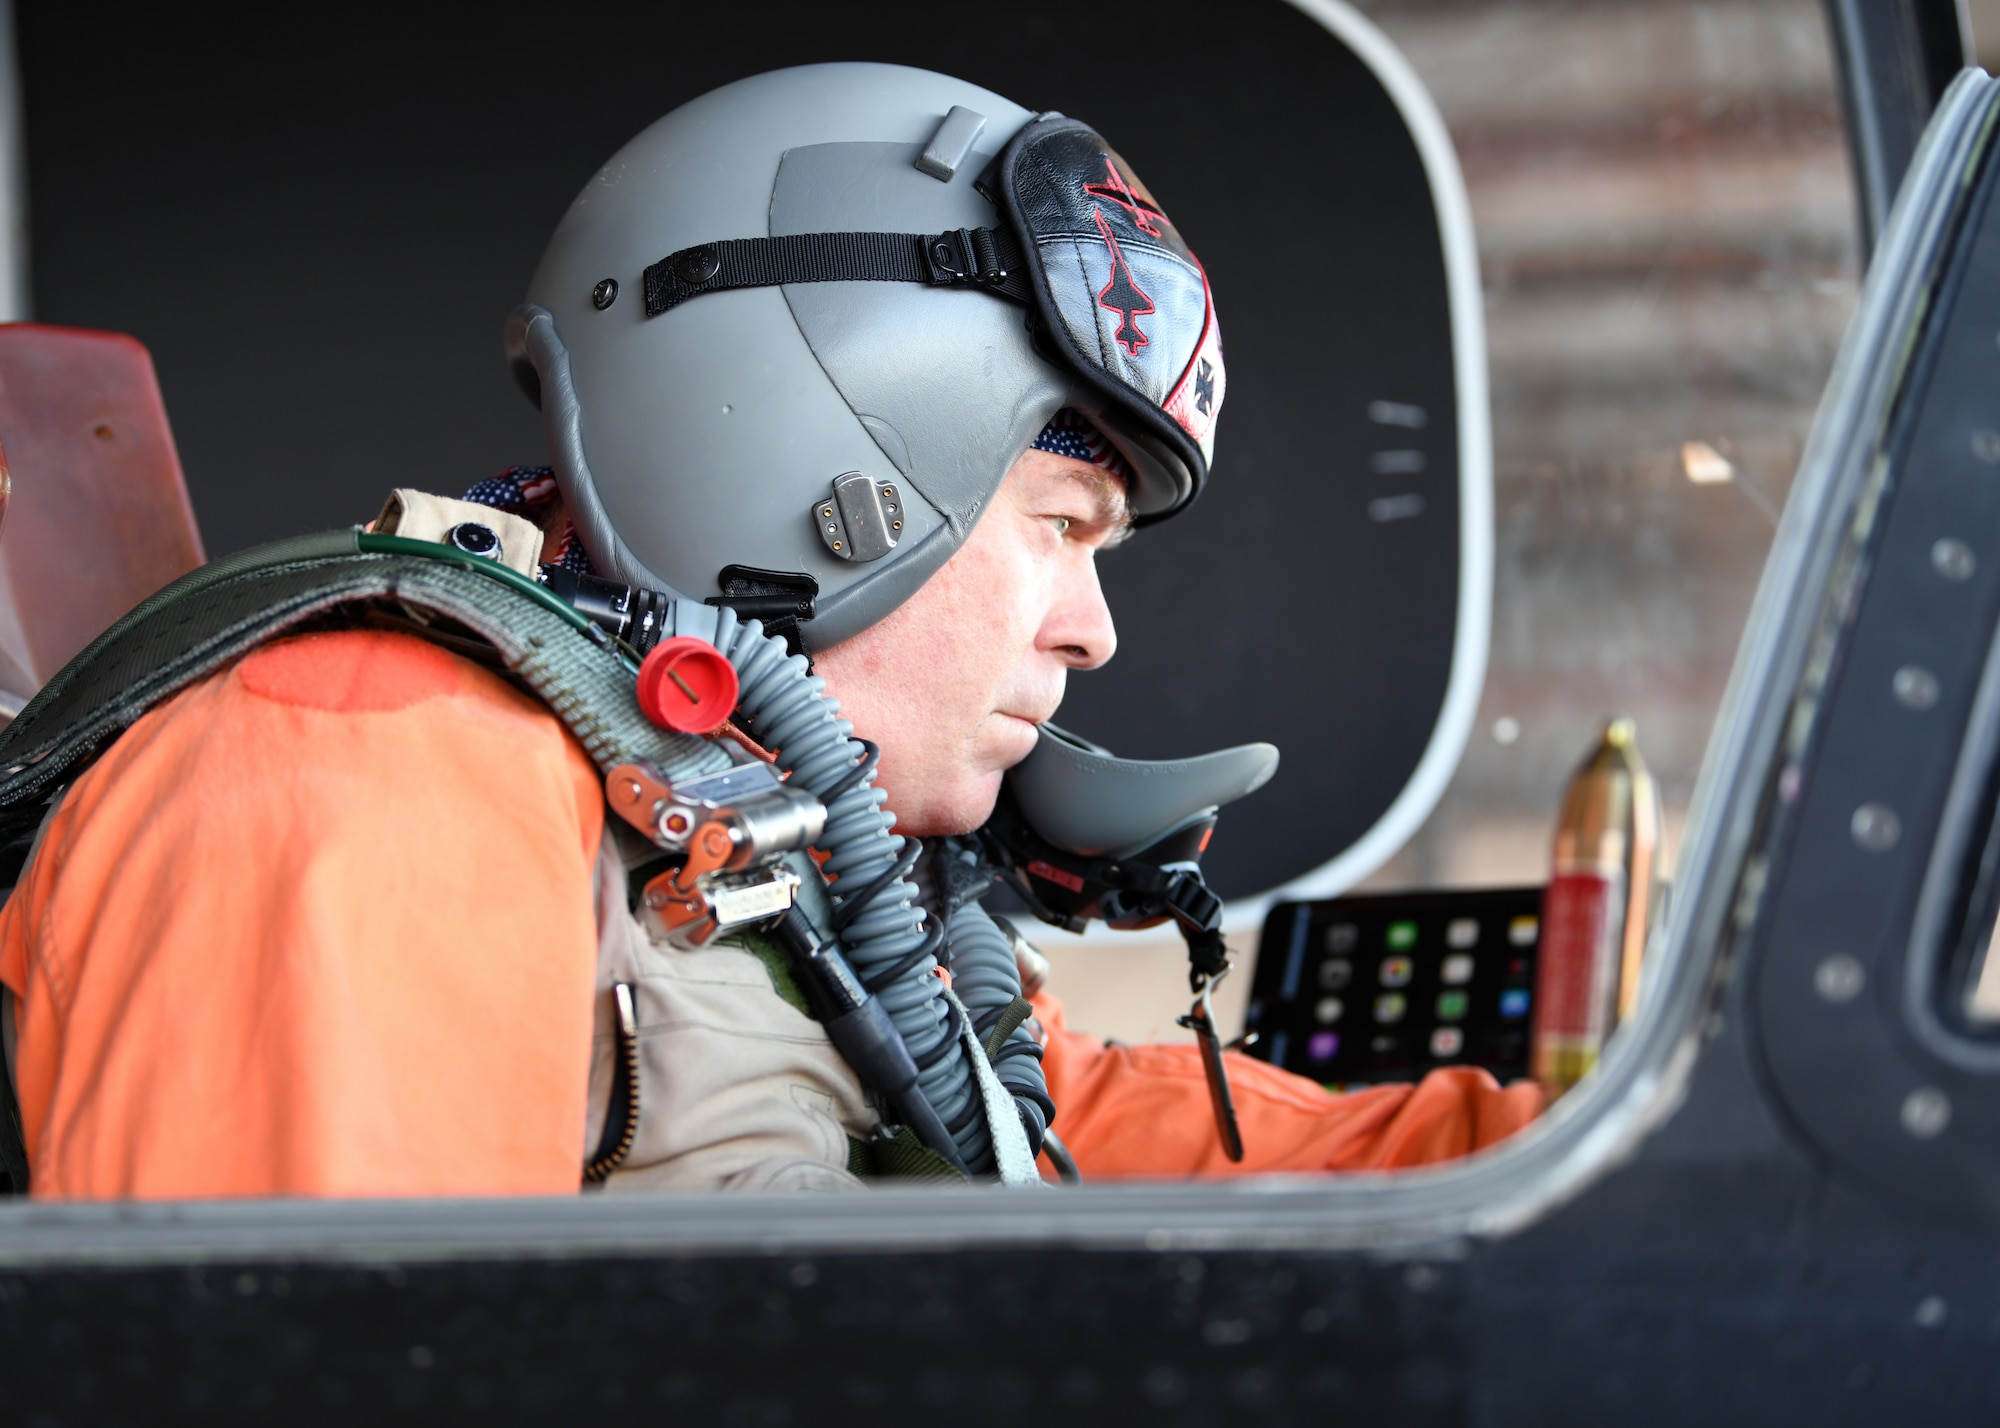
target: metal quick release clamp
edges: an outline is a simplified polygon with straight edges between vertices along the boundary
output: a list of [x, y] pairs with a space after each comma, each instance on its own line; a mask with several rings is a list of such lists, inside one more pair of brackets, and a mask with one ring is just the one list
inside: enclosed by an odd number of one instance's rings
[[697, 778], [670, 781], [649, 764], [618, 764], [606, 776], [607, 801], [614, 812], [660, 847], [683, 856], [683, 863], [649, 880], [641, 895], [642, 916], [650, 931], [675, 946], [690, 949], [704, 945], [719, 932], [777, 917], [792, 907], [801, 878], [781, 863], [787, 854], [810, 846], [824, 830], [826, 810], [817, 799], [784, 783], [768, 764], [753, 761]]

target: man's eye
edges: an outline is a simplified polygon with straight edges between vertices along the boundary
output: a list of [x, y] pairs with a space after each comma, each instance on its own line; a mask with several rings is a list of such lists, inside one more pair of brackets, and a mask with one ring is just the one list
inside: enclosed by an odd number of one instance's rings
[[1072, 525], [1072, 519], [1066, 516], [1054, 516], [1050, 518], [1054, 525], [1059, 537], [1065, 535]]

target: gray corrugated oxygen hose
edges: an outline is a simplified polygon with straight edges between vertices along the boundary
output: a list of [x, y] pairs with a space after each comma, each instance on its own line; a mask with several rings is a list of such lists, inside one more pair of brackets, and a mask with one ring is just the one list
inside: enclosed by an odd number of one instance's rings
[[666, 623], [671, 632], [706, 638], [728, 657], [740, 677], [739, 705], [757, 741], [777, 753], [792, 782], [827, 803], [827, 825], [817, 848], [827, 857], [822, 870], [833, 882], [835, 932], [855, 972], [885, 1006], [920, 1072], [919, 1087], [950, 1131], [965, 1164], [975, 1174], [989, 1173], [995, 1164], [991, 1139], [970, 1065], [941, 982], [933, 973], [940, 936], [927, 923], [913, 887], [905, 880], [917, 846], [891, 832], [895, 817], [882, 807], [886, 794], [873, 786], [872, 758], [859, 765], [851, 728], [803, 657], [788, 654], [784, 641], [766, 636], [759, 621], [741, 621], [729, 610], [677, 601]]
[[[952, 913], [947, 936], [949, 962], [956, 991], [971, 1015], [976, 1036], [982, 1044], [991, 1045], [991, 1036], [1022, 992], [1018, 962], [1011, 941], [977, 901], [967, 901]], [[1025, 1027], [1016, 1025], [990, 1056], [995, 1073], [1014, 1100], [1027, 1130], [1030, 1147], [1039, 1146], [1053, 1111], [1041, 1065], [1042, 1049]]]

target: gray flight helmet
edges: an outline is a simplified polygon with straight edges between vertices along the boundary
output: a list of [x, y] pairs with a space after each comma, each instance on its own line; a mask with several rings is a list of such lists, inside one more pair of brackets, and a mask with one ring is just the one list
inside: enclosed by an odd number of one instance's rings
[[[812, 577], [817, 613], [799, 632], [808, 649], [824, 649], [874, 624], [907, 599], [964, 541], [1012, 463], [1059, 408], [1072, 406], [1096, 419], [1134, 468], [1132, 503], [1141, 518], [1185, 505], [1193, 483], [1184, 463], [1145, 433], [1126, 430], [1096, 391], [1037, 352], [1023, 307], [974, 289], [857, 281], [794, 283], [714, 293], [649, 319], [643, 275], [666, 255], [717, 241], [802, 234], [929, 233], [992, 226], [996, 206], [973, 186], [1011, 137], [1036, 116], [992, 92], [946, 76], [899, 66], [841, 62], [782, 70], [738, 81], [685, 104], [641, 132], [598, 172], [564, 215], [506, 332], [515, 377], [542, 409], [557, 480], [582, 543], [601, 575], [698, 600], [721, 594], [725, 566]], [[867, 499], [843, 514], [894, 512], [887, 551], [838, 548], [815, 516], [833, 510], [841, 481]]]

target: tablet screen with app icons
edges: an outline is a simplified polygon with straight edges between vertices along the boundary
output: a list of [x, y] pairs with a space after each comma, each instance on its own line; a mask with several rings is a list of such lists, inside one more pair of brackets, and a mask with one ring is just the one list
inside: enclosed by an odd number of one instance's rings
[[1415, 1079], [1440, 1066], [1469, 1065], [1486, 1069], [1503, 1083], [1528, 1076], [1536, 953], [1540, 944], [1541, 887], [1354, 896], [1273, 906], [1263, 928], [1246, 1022], [1247, 1053], [1339, 1089]]

